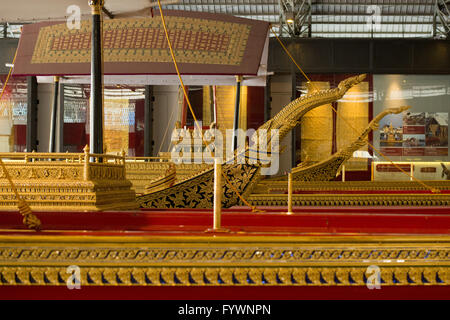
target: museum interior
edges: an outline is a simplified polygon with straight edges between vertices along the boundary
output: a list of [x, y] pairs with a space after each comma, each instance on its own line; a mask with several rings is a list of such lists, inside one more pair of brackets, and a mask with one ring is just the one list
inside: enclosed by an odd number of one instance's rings
[[450, 106], [450, 1], [361, 0], [49, 0], [0, 2], [0, 299], [330, 299], [369, 299], [450, 298], [450, 163], [448, 125]]

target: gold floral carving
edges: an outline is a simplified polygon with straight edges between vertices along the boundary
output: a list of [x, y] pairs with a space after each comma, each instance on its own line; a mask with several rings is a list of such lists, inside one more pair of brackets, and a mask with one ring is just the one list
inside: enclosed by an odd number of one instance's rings
[[407, 236], [403, 237], [384, 236], [360, 237], [345, 236], [337, 238], [323, 237], [270, 237], [260, 241], [258, 237], [224, 237], [220, 239], [207, 237], [153, 238], [122, 237], [118, 239], [111, 237], [94, 237], [87, 239], [72, 237], [51, 236], [15, 237], [1, 236], [0, 241], [0, 285], [65, 285], [68, 278], [67, 267], [73, 265], [79, 266], [81, 273], [81, 285], [130, 285], [143, 286], [180, 285], [185, 286], [230, 285], [242, 286], [261, 285], [309, 285], [313, 286], [366, 285], [369, 266], [379, 266], [381, 274], [381, 286], [386, 285], [450, 285], [450, 240], [448, 236], [432, 237]]
[[[212, 207], [213, 199], [213, 179], [214, 171], [210, 169], [193, 178], [181, 182], [172, 187], [159, 191], [137, 197], [138, 202], [141, 207], [150, 208], [208, 208]], [[223, 171], [237, 189], [244, 193], [248, 193], [257, 181], [256, 177], [259, 173], [259, 167], [248, 165], [223, 165]], [[240, 200], [237, 195], [228, 184], [225, 180], [223, 183], [223, 199], [222, 203], [223, 207], [230, 207], [240, 202]]]

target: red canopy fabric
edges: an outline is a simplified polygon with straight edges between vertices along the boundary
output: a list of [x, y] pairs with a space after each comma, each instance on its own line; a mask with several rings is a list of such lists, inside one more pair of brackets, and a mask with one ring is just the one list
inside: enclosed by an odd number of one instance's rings
[[[261, 62], [264, 46], [268, 36], [269, 23], [265, 22], [234, 17], [230, 15], [166, 10], [165, 14], [170, 37], [182, 74], [203, 75], [256, 75]], [[90, 75], [91, 21], [82, 21], [79, 29], [70, 30], [65, 22], [47, 22], [25, 25], [20, 39], [14, 71], [14, 75]], [[110, 19], [103, 22], [104, 73], [112, 75], [153, 74], [176, 74], [166, 40], [159, 15], [155, 14], [153, 18]]]

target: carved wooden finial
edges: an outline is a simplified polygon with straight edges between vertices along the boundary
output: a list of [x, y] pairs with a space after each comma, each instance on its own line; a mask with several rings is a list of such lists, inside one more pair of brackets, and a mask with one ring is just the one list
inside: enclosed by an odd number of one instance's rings
[[90, 149], [88, 144], [86, 144], [86, 145], [83, 149], [83, 150], [85, 153], [89, 153]]

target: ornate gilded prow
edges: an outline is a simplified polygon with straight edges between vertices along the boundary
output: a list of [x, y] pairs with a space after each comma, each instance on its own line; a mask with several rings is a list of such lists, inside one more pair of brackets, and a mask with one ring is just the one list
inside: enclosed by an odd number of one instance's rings
[[[203, 172], [186, 180], [179, 182], [168, 188], [136, 197], [141, 207], [148, 208], [211, 208], [213, 201], [213, 168]], [[281, 110], [277, 115], [260, 127], [258, 128], [256, 138], [260, 134], [265, 134], [269, 137], [268, 142], [270, 142], [276, 131], [271, 131], [278, 128], [279, 140], [286, 136], [288, 132], [298, 124], [301, 117], [309, 111], [322, 105], [330, 103], [343, 97], [349, 88], [356, 84], [360, 83], [365, 78], [365, 74], [348, 78], [340, 83], [337, 88], [310, 93], [294, 100]], [[261, 176], [259, 172], [262, 164], [258, 162], [253, 164], [245, 163], [236, 163], [239, 161], [228, 161], [223, 167], [223, 172], [234, 187], [233, 189], [225, 183], [223, 185], [223, 189], [224, 195], [222, 199], [222, 203], [223, 207], [230, 207], [239, 203], [239, 199], [234, 190], [235, 189], [244, 196], [248, 195]], [[237, 150], [234, 160], [239, 156], [241, 152], [248, 153], [248, 148], [244, 146]]]
[[301, 181], [327, 181], [332, 179], [338, 175], [344, 162], [351, 158], [354, 152], [368, 144], [368, 136], [371, 131], [378, 129], [380, 121], [388, 114], [398, 114], [410, 108], [410, 106], [401, 106], [401, 107], [386, 109], [374, 118], [356, 140], [347, 147], [337, 152], [331, 156], [329, 158], [314, 164], [308, 163], [302, 163], [292, 170], [294, 180]]
[[257, 132], [264, 128], [266, 130], [279, 129], [279, 137], [280, 141], [286, 136], [288, 132], [298, 125], [301, 117], [311, 110], [322, 105], [327, 104], [342, 98], [351, 87], [365, 80], [366, 74], [362, 74], [357, 76], [351, 77], [341, 81], [337, 87], [333, 89], [323, 90], [304, 95], [292, 101], [270, 120], [258, 128]]

